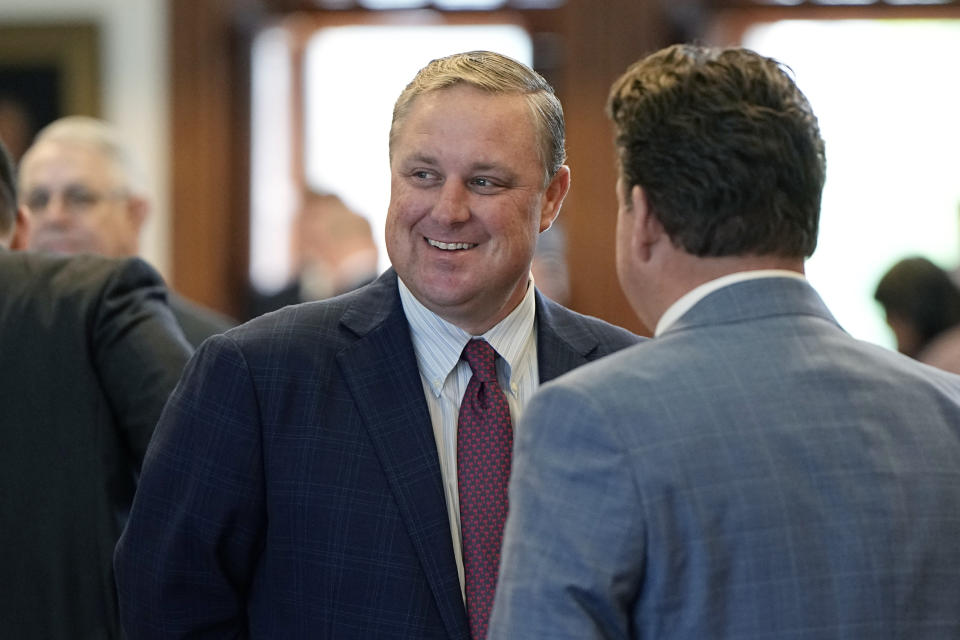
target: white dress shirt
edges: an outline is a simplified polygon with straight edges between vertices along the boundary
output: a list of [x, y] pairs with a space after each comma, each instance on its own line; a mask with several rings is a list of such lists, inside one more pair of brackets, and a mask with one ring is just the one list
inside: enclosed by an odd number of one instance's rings
[[509, 315], [482, 336], [475, 336], [444, 320], [422, 305], [398, 277], [398, 283], [401, 300], [408, 322], [436, 441], [453, 544], [462, 592], [464, 583], [457, 475], [457, 426], [460, 404], [472, 373], [467, 363], [460, 358], [464, 347], [473, 337], [482, 337], [492, 346], [500, 357], [496, 361], [497, 378], [509, 404], [514, 431], [519, 421], [523, 408], [539, 385], [536, 342], [534, 282], [531, 276], [525, 297]]

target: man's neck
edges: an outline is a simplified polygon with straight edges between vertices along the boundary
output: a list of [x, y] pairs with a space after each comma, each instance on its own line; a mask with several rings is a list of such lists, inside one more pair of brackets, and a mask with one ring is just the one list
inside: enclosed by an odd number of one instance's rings
[[776, 256], [746, 256], [698, 257], [678, 251], [674, 258], [661, 271], [661, 284], [655, 306], [651, 309], [656, 312], [650, 327], [656, 327], [665, 312], [687, 293], [707, 283], [732, 274], [744, 272], [766, 270], [784, 270], [804, 274], [804, 258], [791, 258]]

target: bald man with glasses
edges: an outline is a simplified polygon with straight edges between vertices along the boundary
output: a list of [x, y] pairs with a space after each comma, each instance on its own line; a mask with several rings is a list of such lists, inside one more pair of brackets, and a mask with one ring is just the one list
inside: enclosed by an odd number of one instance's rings
[[[29, 249], [63, 253], [95, 253], [111, 257], [135, 256], [139, 253], [141, 231], [149, 215], [150, 203], [139, 172], [131, 153], [108, 124], [97, 119], [81, 116], [70, 116], [56, 121], [42, 130], [24, 155], [20, 165], [19, 188], [22, 202], [30, 211], [34, 225], [29, 240]], [[188, 339], [194, 347], [211, 335], [225, 331], [235, 323], [232, 319], [170, 293], [170, 307]]]

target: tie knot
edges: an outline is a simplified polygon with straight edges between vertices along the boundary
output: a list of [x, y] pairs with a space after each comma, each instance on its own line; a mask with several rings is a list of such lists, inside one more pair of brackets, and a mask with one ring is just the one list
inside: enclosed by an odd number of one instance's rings
[[462, 358], [466, 360], [470, 367], [474, 375], [484, 382], [496, 382], [496, 373], [495, 364], [496, 352], [490, 344], [484, 340], [470, 340], [465, 347], [463, 351]]

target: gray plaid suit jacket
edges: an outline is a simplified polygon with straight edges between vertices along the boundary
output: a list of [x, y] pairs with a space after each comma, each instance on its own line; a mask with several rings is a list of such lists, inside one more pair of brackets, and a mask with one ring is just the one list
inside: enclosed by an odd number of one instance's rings
[[731, 285], [706, 296], [661, 336], [568, 374], [541, 388], [529, 404], [517, 444], [500, 580], [489, 638], [655, 638], [659, 639], [960, 638], [960, 378], [850, 337], [839, 327], [810, 285], [800, 280], [771, 277]]
[[[117, 548], [115, 560], [124, 628], [131, 638], [422, 638], [469, 638], [452, 545], [434, 437], [406, 318], [400, 302], [395, 271], [391, 269], [370, 285], [332, 300], [287, 307], [208, 340], [193, 358], [163, 414], [148, 452], [130, 521]], [[544, 381], [639, 340], [637, 335], [567, 310], [537, 294], [539, 372]]]

